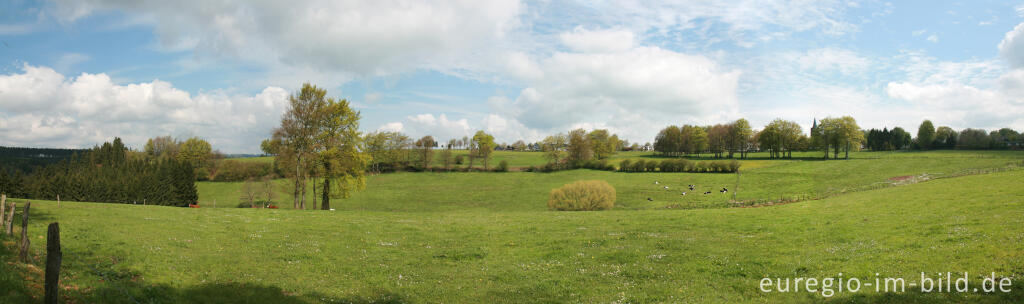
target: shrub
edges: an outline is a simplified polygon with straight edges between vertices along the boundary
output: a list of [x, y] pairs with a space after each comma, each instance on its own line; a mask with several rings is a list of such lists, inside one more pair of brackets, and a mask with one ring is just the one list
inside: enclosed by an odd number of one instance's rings
[[658, 162], [654, 161], [651, 161], [646, 163], [646, 171], [649, 172], [655, 172], [658, 166]]
[[731, 160], [729, 164], [729, 172], [736, 172], [739, 170], [740, 166], [740, 162], [736, 160]]
[[591, 180], [589, 181], [578, 181], [553, 190], [551, 191], [548, 206], [550, 210], [567, 211], [584, 211], [607, 210], [613, 208], [616, 197], [615, 189], [605, 181]]
[[631, 162], [629, 159], [625, 159], [621, 161], [619, 165], [619, 171], [622, 172], [627, 172], [631, 171]]
[[463, 164], [464, 156], [462, 155], [457, 155], [455, 158], [455, 164], [459, 165]]
[[693, 173], [694, 172], [698, 173], [705, 172], [707, 168], [706, 162], [695, 162]]
[[683, 159], [684, 160], [680, 160], [680, 171], [685, 172], [693, 172], [694, 170], [694, 164], [693, 162], [689, 160]]
[[220, 182], [233, 181], [243, 181], [250, 178], [258, 178], [272, 173], [273, 169], [271, 163], [257, 162], [248, 162], [229, 159], [217, 161], [214, 166], [215, 170], [209, 173], [209, 180]]
[[633, 172], [644, 172], [647, 166], [646, 165], [646, 161], [642, 159], [639, 160], [633, 164]]
[[500, 172], [508, 172], [509, 168], [508, 163], [506, 160], [501, 160], [503, 161], [500, 161], [495, 171]]

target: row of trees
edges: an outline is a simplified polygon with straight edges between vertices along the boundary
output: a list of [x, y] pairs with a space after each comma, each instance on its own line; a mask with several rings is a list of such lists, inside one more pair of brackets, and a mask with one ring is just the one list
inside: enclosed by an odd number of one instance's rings
[[924, 120], [919, 127], [917, 137], [913, 142], [915, 148], [924, 150], [935, 149], [996, 149], [1017, 148], [1024, 145], [1024, 137], [1018, 132], [1009, 128], [1004, 128], [990, 132], [980, 129], [967, 128], [958, 132], [947, 126], [942, 126], [935, 128], [933, 123], [929, 120]]
[[592, 160], [604, 160], [609, 158], [623, 149], [624, 143], [616, 134], [611, 134], [607, 129], [596, 129], [589, 132], [583, 129], [575, 129], [565, 133], [560, 133], [546, 137], [540, 144], [545, 156], [548, 160], [549, 166], [557, 166], [569, 168], [575, 168], [582, 167]]
[[912, 140], [911, 134], [907, 132], [901, 127], [895, 127], [891, 130], [884, 128], [880, 130], [874, 128], [867, 131], [865, 135], [866, 141], [865, 146], [874, 151], [884, 151], [899, 150], [910, 147]]
[[196, 202], [198, 198], [194, 181], [193, 168], [190, 163], [174, 159], [160, 159], [128, 158], [129, 151], [117, 137], [113, 142], [107, 142], [88, 151], [46, 166], [39, 167], [30, 173], [17, 172], [0, 177], [0, 191], [15, 197], [52, 200], [59, 196], [65, 200], [95, 202], [152, 204], [156, 205], [185, 206]]
[[[406, 135], [399, 132], [387, 131], [379, 131], [367, 134], [364, 138], [366, 150], [371, 159], [368, 167], [371, 172], [376, 173], [410, 170], [417, 171], [430, 170], [436, 156], [440, 158], [443, 170], [448, 171], [452, 170], [456, 164], [463, 164], [463, 157], [454, 155], [453, 150], [461, 146], [468, 150], [468, 168], [472, 168], [476, 161], [480, 161], [485, 170], [491, 170], [491, 157], [497, 146], [494, 141], [493, 136], [483, 131], [477, 131], [471, 139], [467, 137], [465, 141], [458, 139], [450, 139], [447, 144], [439, 144], [432, 136], [428, 135], [414, 141]], [[439, 145], [443, 149], [438, 149]]]
[[753, 132], [748, 121], [744, 119], [740, 119], [726, 124], [718, 124], [711, 126], [697, 126], [693, 125], [669, 126], [663, 129], [657, 134], [653, 147], [655, 151], [665, 155], [677, 156], [694, 154], [698, 156], [702, 153], [707, 152], [719, 158], [728, 153], [728, 158], [733, 158], [735, 153], [739, 153], [741, 158], [745, 158], [751, 146]]

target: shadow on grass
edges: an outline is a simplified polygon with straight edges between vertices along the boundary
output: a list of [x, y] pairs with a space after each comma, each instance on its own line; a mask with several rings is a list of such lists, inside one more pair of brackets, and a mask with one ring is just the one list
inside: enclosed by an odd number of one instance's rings
[[66, 299], [75, 299], [90, 303], [241, 303], [279, 303], [292, 304], [315, 303], [354, 303], [363, 304], [408, 303], [409, 301], [398, 295], [386, 292], [381, 293], [375, 297], [361, 297], [335, 298], [315, 292], [301, 295], [289, 293], [276, 286], [248, 283], [209, 283], [177, 289], [164, 285], [147, 285], [134, 283], [114, 282], [93, 290], [86, 294], [70, 294], [65, 296]]
[[[115, 270], [114, 265], [106, 263], [86, 264], [69, 258], [66, 251], [63, 266], [60, 296], [61, 302], [72, 303], [284, 303], [289, 304], [312, 303], [352, 303], [363, 304], [406, 303], [411, 302], [400, 295], [386, 291], [378, 291], [372, 296], [357, 296], [342, 298], [337, 298], [318, 293], [297, 294], [288, 292], [277, 286], [250, 283], [228, 282], [209, 283], [177, 288], [164, 284], [147, 284], [140, 274], [131, 271]], [[28, 265], [16, 263], [17, 255], [12, 238], [0, 234], [0, 303], [30, 303], [41, 302], [43, 295], [43, 284], [44, 266]], [[78, 279], [67, 283], [68, 276], [74, 276]], [[78, 286], [79, 281], [86, 286]]]

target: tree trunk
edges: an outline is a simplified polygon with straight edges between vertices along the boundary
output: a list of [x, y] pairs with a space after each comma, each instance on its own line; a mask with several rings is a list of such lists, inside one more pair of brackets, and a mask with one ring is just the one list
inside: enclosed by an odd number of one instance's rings
[[312, 190], [312, 202], [311, 209], [316, 210], [317, 208], [317, 189], [316, 182], [317, 178], [315, 175], [312, 179], [313, 183]]
[[6, 213], [6, 194], [0, 194], [0, 227], [6, 227], [6, 217], [5, 219]]
[[329, 177], [324, 177], [322, 196], [321, 204], [322, 210], [330, 210], [330, 181]]
[[301, 175], [300, 166], [297, 159], [295, 174], [294, 178], [293, 201], [293, 209], [298, 209], [299, 205], [299, 201], [300, 183]]
[[851, 143], [848, 141], [846, 145], [845, 152], [845, 159], [849, 159], [849, 151]]
[[305, 196], [306, 190], [307, 180], [306, 176], [303, 175], [301, 179], [301, 185], [300, 200], [299, 209], [305, 210], [306, 209], [305, 202]]

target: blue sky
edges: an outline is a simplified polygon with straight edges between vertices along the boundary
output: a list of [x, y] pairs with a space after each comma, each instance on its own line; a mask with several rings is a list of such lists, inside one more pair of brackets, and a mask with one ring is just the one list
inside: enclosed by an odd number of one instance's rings
[[442, 140], [461, 137], [482, 129], [509, 143], [520, 139], [531, 141], [574, 128], [607, 128], [633, 142], [651, 142], [658, 129], [670, 124], [715, 124], [746, 117], [757, 129], [776, 117], [795, 121], [809, 129], [811, 119], [852, 114], [864, 128], [901, 126], [913, 132], [923, 118], [955, 128], [1024, 128], [1024, 5], [1005, 1], [936, 2], [932, 1], [608, 1], [289, 1], [285, 3], [225, 0], [203, 1], [11, 1], [0, 4], [0, 145], [86, 147], [119, 136], [136, 148], [154, 135], [202, 136], [227, 153], [254, 153], [279, 120], [288, 94], [307, 81], [328, 89], [329, 95], [352, 101], [363, 114], [363, 131], [398, 130], [415, 137], [431, 134]]

